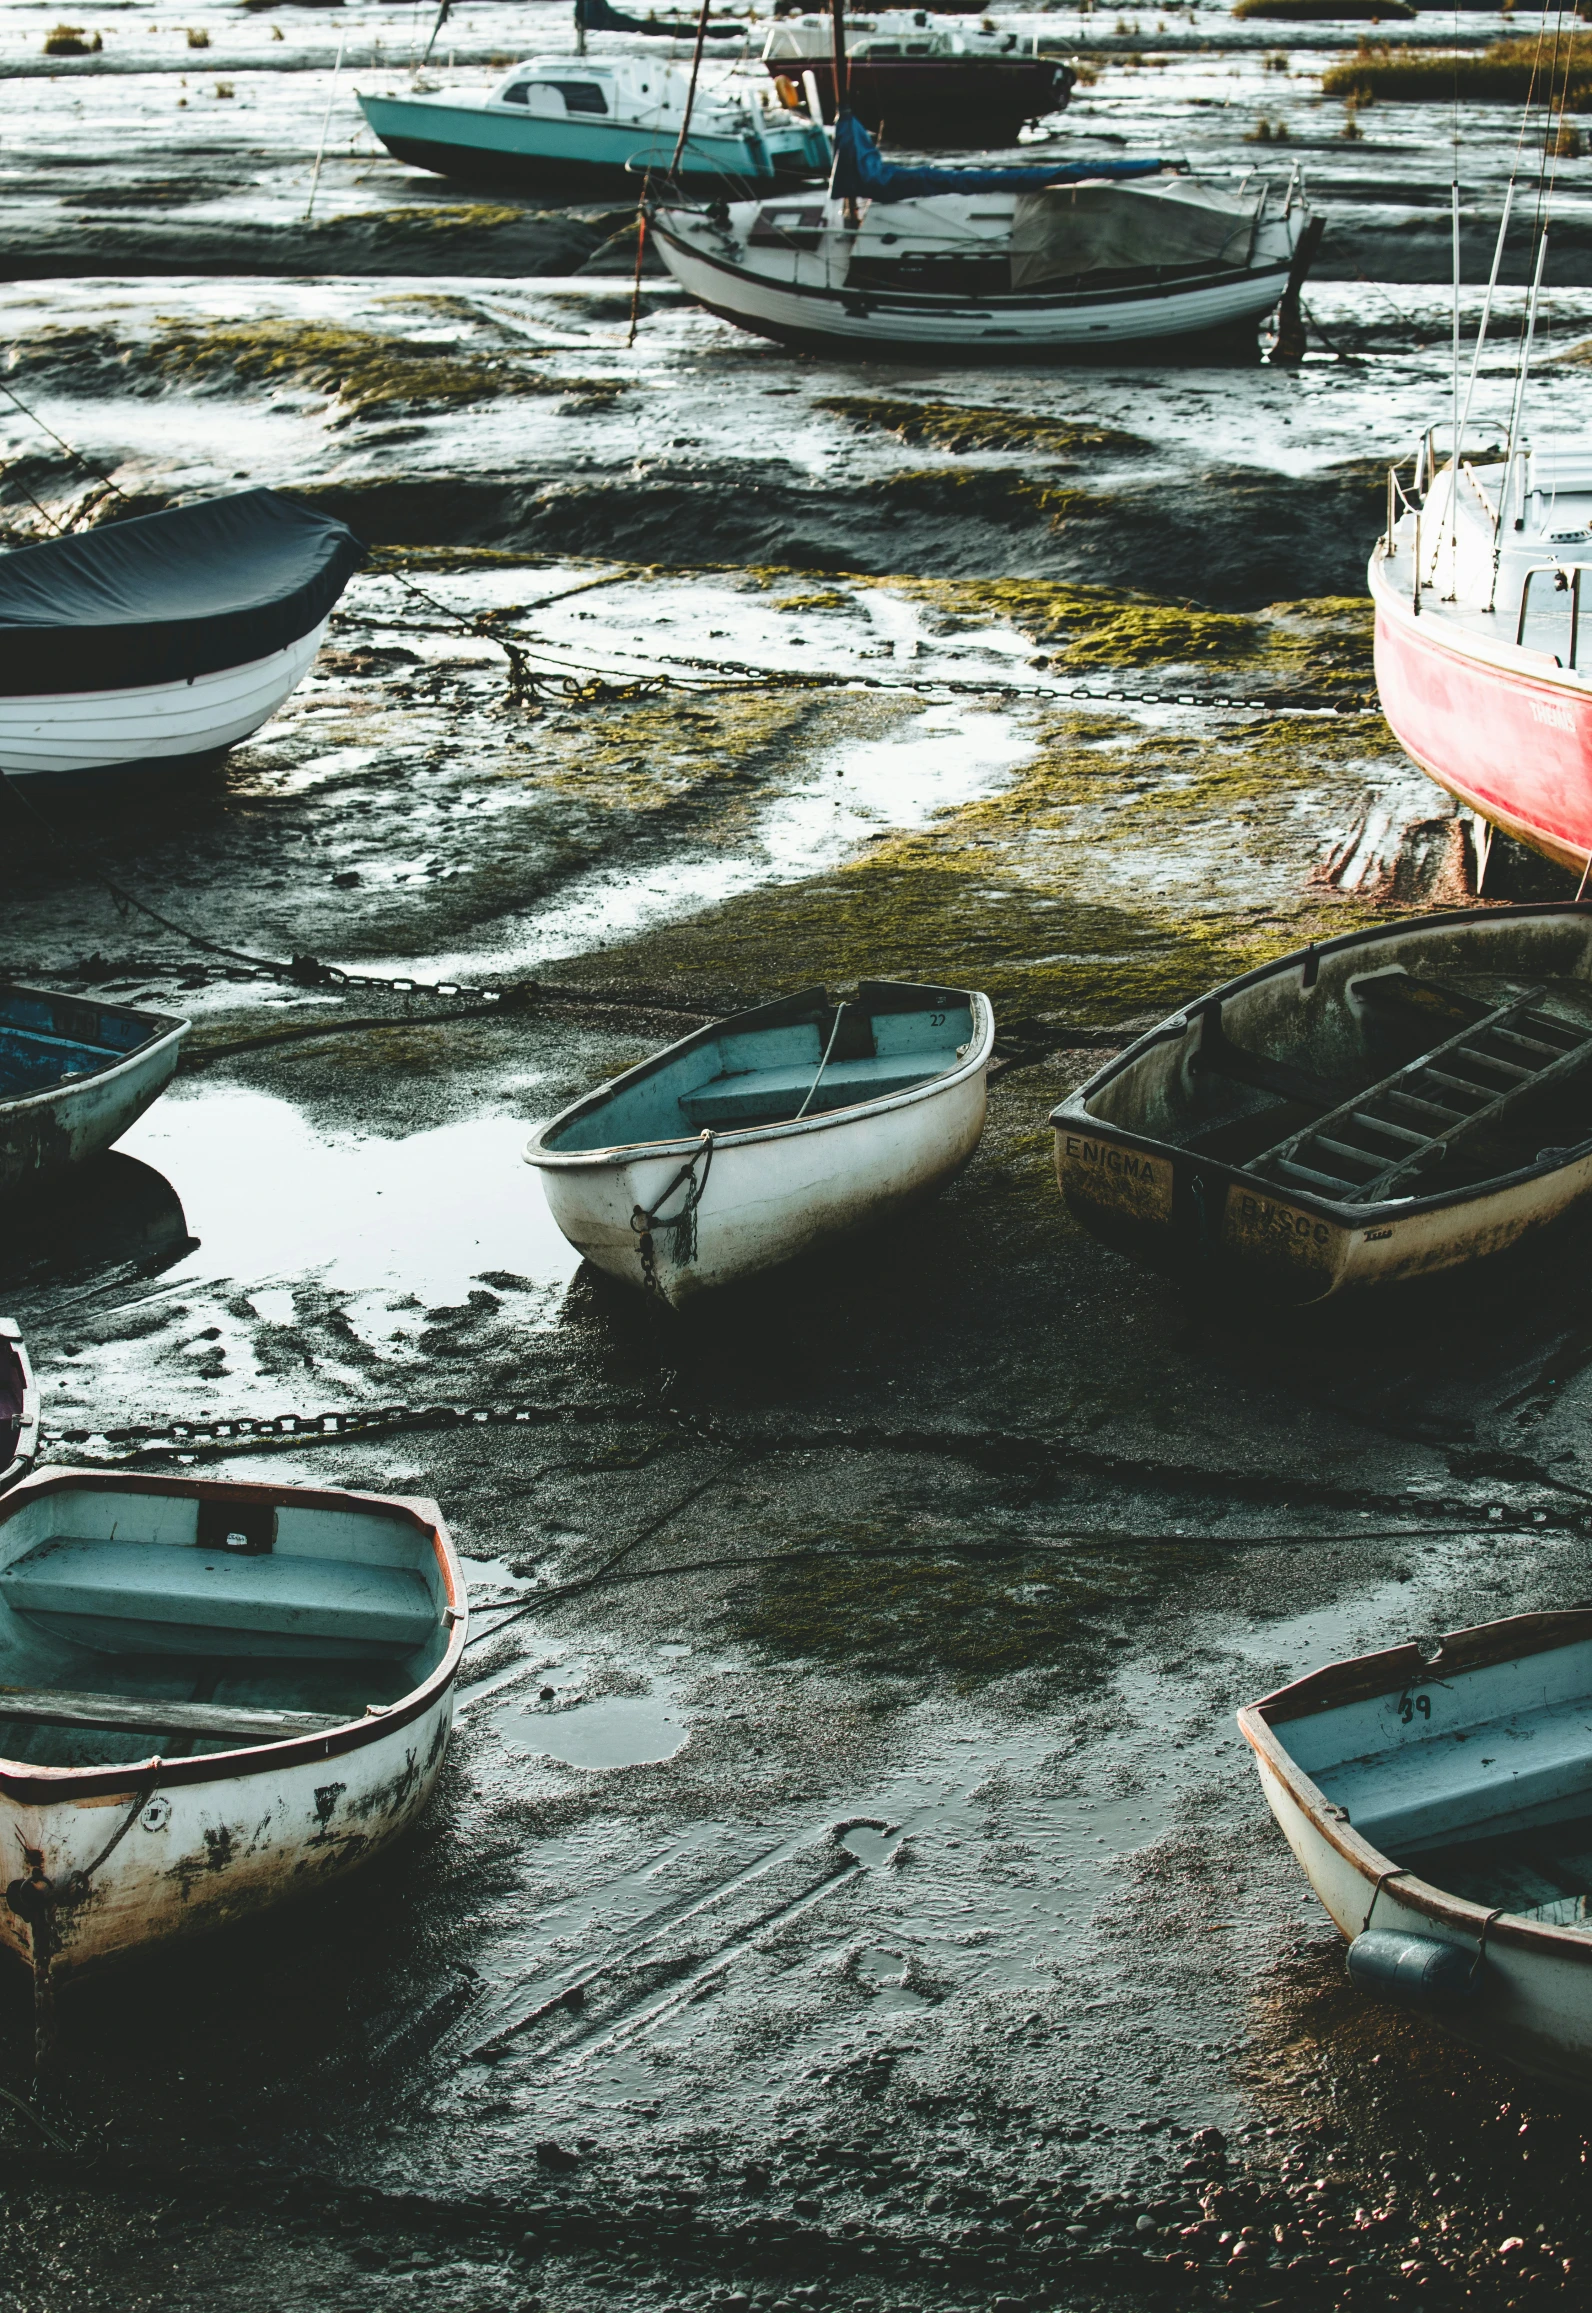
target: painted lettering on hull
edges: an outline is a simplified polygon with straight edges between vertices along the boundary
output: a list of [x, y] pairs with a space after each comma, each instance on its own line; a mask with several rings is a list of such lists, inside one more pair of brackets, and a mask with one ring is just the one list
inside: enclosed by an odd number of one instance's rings
[[1093, 1202], [1112, 1206], [1140, 1218], [1159, 1221], [1170, 1220], [1172, 1179], [1170, 1165], [1134, 1149], [1085, 1132], [1057, 1131], [1057, 1165], [1064, 1189], [1070, 1185]]

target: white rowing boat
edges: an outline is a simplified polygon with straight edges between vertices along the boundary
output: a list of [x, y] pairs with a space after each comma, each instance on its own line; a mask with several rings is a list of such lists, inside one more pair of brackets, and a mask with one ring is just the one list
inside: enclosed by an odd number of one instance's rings
[[0, 1913], [0, 1944], [34, 1964], [36, 1979], [83, 1970], [157, 1942], [206, 1931], [328, 1884], [396, 1839], [422, 1808], [443, 1762], [467, 1622], [462, 1571], [435, 1505], [350, 1492], [53, 1469], [24, 1479], [0, 1500], [0, 1841], [20, 1872]]
[[1592, 1610], [1521, 1616], [1324, 1667], [1240, 1713], [1270, 1807], [1316, 1893], [1349, 1943], [1348, 1973], [1364, 1991], [1433, 2013], [1464, 2041], [1527, 2073], [1582, 2092], [1592, 2083]]
[[551, 1214], [568, 1240], [595, 1265], [674, 1304], [784, 1262], [827, 1238], [870, 1225], [942, 1187], [970, 1159], [981, 1137], [995, 1020], [985, 995], [940, 987], [866, 982], [844, 1003], [817, 987], [703, 1028], [577, 1102], [537, 1130], [525, 1158], [540, 1171]]

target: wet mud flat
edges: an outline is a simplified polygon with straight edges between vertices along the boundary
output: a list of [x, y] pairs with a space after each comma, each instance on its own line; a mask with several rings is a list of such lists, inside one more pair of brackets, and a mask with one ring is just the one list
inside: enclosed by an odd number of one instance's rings
[[[1048, 1108], [1136, 1029], [1246, 965], [1401, 910], [1473, 896], [1469, 832], [1394, 747], [1375, 710], [1362, 579], [1383, 477], [1447, 393], [1444, 295], [1419, 279], [1323, 280], [1302, 369], [1194, 355], [1034, 373], [831, 367], [744, 340], [646, 279], [632, 348], [629, 282], [434, 262], [225, 282], [193, 270], [72, 273], [12, 285], [7, 380], [79, 460], [8, 411], [0, 502], [11, 540], [257, 480], [342, 511], [373, 544], [310, 679], [225, 765], [0, 799], [7, 969], [192, 1017], [183, 1073], [115, 1153], [8, 1237], [0, 1278], [44, 1381], [49, 1460], [434, 1494], [466, 1555], [478, 1617], [448, 1769], [416, 1839], [338, 1891], [64, 1996], [58, 2144], [5, 2104], [7, 2284], [21, 2304], [547, 2306], [935, 2308], [1576, 2302], [1584, 2289], [1586, 2117], [1360, 1998], [1258, 1795], [1233, 1709], [1318, 1661], [1588, 1594], [1586, 1232], [1376, 1311], [1287, 1318], [1213, 1303], [1108, 1255], [1061, 1211], [1050, 1169]], [[519, 1154], [534, 1121], [703, 1019], [803, 984], [869, 974], [983, 986], [1002, 1030], [985, 1143], [939, 1203], [674, 1323], [576, 1265]], [[1539, 425], [1585, 427], [1592, 292], [1568, 265], [1545, 310]], [[8, 1982], [3, 2085], [26, 2090], [27, 1990]], [[1497, 850], [1488, 895], [1559, 891], [1553, 872]], [[1206, 112], [1192, 86], [1165, 117], [1193, 137]], [[1505, 404], [1507, 328], [1483, 405]]]

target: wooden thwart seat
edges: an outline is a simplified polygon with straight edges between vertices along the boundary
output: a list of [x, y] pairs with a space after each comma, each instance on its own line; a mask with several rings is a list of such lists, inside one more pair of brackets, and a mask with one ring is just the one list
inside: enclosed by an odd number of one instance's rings
[[356, 1653], [361, 1647], [420, 1647], [437, 1630], [438, 1616], [429, 1589], [418, 1573], [400, 1568], [271, 1552], [235, 1553], [220, 1549], [57, 1537], [40, 1544], [0, 1572], [0, 1598], [18, 1612], [55, 1618], [79, 1617], [100, 1625], [121, 1622], [235, 1632], [259, 1639], [330, 1641]]
[[62, 1691], [0, 1687], [0, 1720], [100, 1730], [117, 1730], [247, 1742], [270, 1741], [326, 1732], [346, 1722], [348, 1717], [292, 1710], [238, 1708], [223, 1705]]
[[[729, 1127], [738, 1123], [753, 1124], [795, 1116], [813, 1086], [817, 1064], [801, 1063], [720, 1076], [682, 1096], [680, 1106], [691, 1123], [699, 1127]], [[941, 1074], [943, 1066], [925, 1065], [926, 1055], [920, 1052], [831, 1062], [823, 1071], [808, 1109], [808, 1115], [887, 1096]]]

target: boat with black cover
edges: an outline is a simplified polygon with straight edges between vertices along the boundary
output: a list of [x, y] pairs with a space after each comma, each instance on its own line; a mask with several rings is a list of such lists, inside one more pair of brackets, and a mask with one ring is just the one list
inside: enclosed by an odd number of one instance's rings
[[125, 769], [154, 763], [213, 759], [257, 730], [292, 692], [313, 661], [330, 614], [367, 551], [345, 524], [274, 491], [258, 489], [159, 511], [15, 549], [0, 557], [0, 771], [13, 777]]

